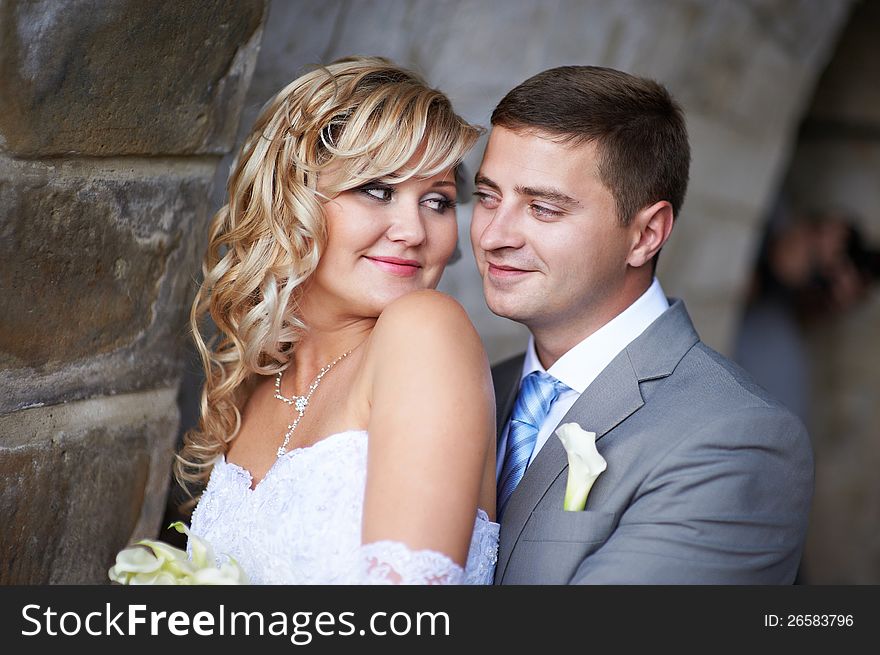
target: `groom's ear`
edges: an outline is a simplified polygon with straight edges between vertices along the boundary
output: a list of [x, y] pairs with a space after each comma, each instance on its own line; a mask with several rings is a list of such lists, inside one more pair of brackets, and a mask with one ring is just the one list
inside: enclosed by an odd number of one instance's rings
[[634, 268], [638, 268], [651, 261], [667, 241], [672, 231], [674, 220], [672, 205], [666, 200], [655, 203], [637, 212], [627, 227], [632, 245], [626, 262]]

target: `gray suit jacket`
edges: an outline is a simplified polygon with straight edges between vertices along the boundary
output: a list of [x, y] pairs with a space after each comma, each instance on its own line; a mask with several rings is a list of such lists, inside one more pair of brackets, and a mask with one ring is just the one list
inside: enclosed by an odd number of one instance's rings
[[[565, 449], [554, 434], [540, 450], [511, 497], [502, 524], [495, 584], [790, 584], [795, 577], [803, 547], [813, 489], [813, 457], [808, 435], [799, 420], [750, 380], [745, 372], [701, 342], [681, 301], [673, 300], [670, 308], [619, 354], [584, 392], [561, 422], [575, 422], [597, 434], [597, 448], [609, 464], [592, 487], [584, 512], [562, 511], [568, 469]], [[523, 359], [522, 355], [493, 367], [500, 431], [509, 417], [518, 389]]]

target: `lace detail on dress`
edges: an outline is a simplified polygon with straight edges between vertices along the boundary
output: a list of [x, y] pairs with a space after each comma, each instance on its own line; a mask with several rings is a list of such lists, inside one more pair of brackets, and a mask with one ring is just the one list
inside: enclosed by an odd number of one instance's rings
[[412, 550], [401, 542], [385, 540], [363, 545], [358, 550], [352, 580], [355, 584], [420, 585], [451, 584], [461, 584], [464, 578], [464, 569], [444, 554], [429, 550]]
[[471, 585], [489, 585], [493, 584], [499, 544], [500, 524], [490, 521], [486, 512], [479, 508], [469, 549], [464, 584]]
[[[395, 571], [406, 585], [410, 579], [431, 577], [427, 571], [429, 561], [436, 566], [438, 584], [446, 575], [451, 584], [491, 584], [494, 574], [499, 528], [498, 524], [489, 522], [486, 513], [478, 510], [466, 565], [464, 571], [444, 555], [435, 552], [433, 558], [418, 550], [403, 563], [374, 552], [375, 566], [370, 570], [357, 565], [374, 544], [360, 545], [367, 458], [367, 432], [358, 430], [331, 435], [309, 447], [291, 450], [277, 460], [253, 491], [251, 473], [219, 456], [214, 466], [206, 489], [192, 516], [191, 532], [211, 542], [215, 553], [233, 556], [254, 584], [344, 584], [381, 581], [377, 576], [384, 575], [389, 582]], [[449, 563], [460, 571], [457, 578], [450, 572]], [[364, 578], [364, 570], [372, 577]]]

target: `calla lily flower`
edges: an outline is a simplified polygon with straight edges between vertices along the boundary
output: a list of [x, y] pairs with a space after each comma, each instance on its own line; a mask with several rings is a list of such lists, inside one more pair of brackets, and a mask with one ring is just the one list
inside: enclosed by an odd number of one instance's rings
[[248, 584], [247, 576], [234, 559], [230, 557], [227, 562], [217, 565], [212, 547], [206, 541], [191, 533], [183, 522], [174, 522], [169, 527], [187, 535], [192, 557], [188, 556], [187, 552], [160, 541], [142, 540], [132, 547], [124, 549], [117, 555], [115, 565], [109, 569], [108, 575], [111, 580], [120, 584], [139, 585], [184, 585], [225, 584]]
[[563, 508], [567, 511], [582, 511], [585, 507], [588, 495], [596, 479], [607, 467], [607, 461], [599, 454], [595, 444], [596, 434], [585, 430], [577, 423], [572, 422], [559, 426], [555, 432], [561, 441], [566, 451], [568, 459], [568, 476]]
[[177, 532], [187, 535], [188, 549], [191, 554], [191, 558], [192, 565], [196, 568], [215, 567], [215, 555], [212, 548], [208, 542], [191, 533], [188, 527], [180, 520], [169, 525], [169, 528], [174, 528]]

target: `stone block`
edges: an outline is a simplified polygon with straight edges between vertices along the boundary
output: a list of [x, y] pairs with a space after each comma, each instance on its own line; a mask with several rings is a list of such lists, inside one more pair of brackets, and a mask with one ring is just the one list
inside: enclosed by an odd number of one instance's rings
[[674, 39], [688, 45], [682, 49], [676, 66], [667, 68], [669, 87], [690, 113], [695, 111], [727, 124], [741, 132], [759, 134], [770, 140], [786, 140], [785, 126], [799, 117], [791, 114], [800, 108], [829, 55], [850, 8], [849, 0], [831, 3], [807, 0], [802, 12], [786, 3], [701, 3], [681, 6], [680, 11], [693, 14], [690, 24], [679, 34], [662, 31], [666, 39]]
[[0, 5], [0, 144], [15, 156], [28, 157], [74, 154], [100, 156], [142, 154], [223, 154], [232, 147], [242, 102], [257, 56], [265, 5], [263, 0], [218, 0], [158, 3], [123, 0], [104, 2], [100, 0], [8, 0]]
[[666, 294], [681, 294], [685, 299], [697, 295], [719, 298], [730, 297], [746, 287], [752, 270], [760, 227], [754, 208], [725, 202], [718, 198], [694, 193], [688, 199], [681, 215], [677, 220], [671, 236], [661, 253], [658, 268], [658, 275], [663, 282]]
[[790, 150], [790, 142], [778, 138], [768, 139], [759, 134], [739, 131], [724, 123], [697, 113], [687, 115], [688, 129], [692, 151], [688, 195], [685, 201], [684, 211], [689, 212], [693, 204], [692, 199], [695, 195], [712, 196], [724, 204], [736, 205], [747, 209], [746, 213], [740, 213], [740, 220], [755, 221], [763, 218], [763, 213], [777, 187], [782, 167]]
[[212, 164], [153, 164], [72, 162], [52, 165], [18, 161], [0, 161], [0, 344], [0, 370], [4, 369], [4, 392], [0, 398], [0, 414], [23, 407], [173, 384], [180, 374], [181, 347], [187, 334], [185, 326], [206, 237]]
[[56, 407], [26, 410], [0, 417], [0, 476], [5, 481], [0, 490], [0, 511], [5, 526], [0, 531], [0, 584], [90, 584], [107, 582], [107, 570], [113, 563], [116, 553], [134, 539], [157, 536], [167, 493], [178, 420], [174, 388], [151, 392], [90, 400]]

